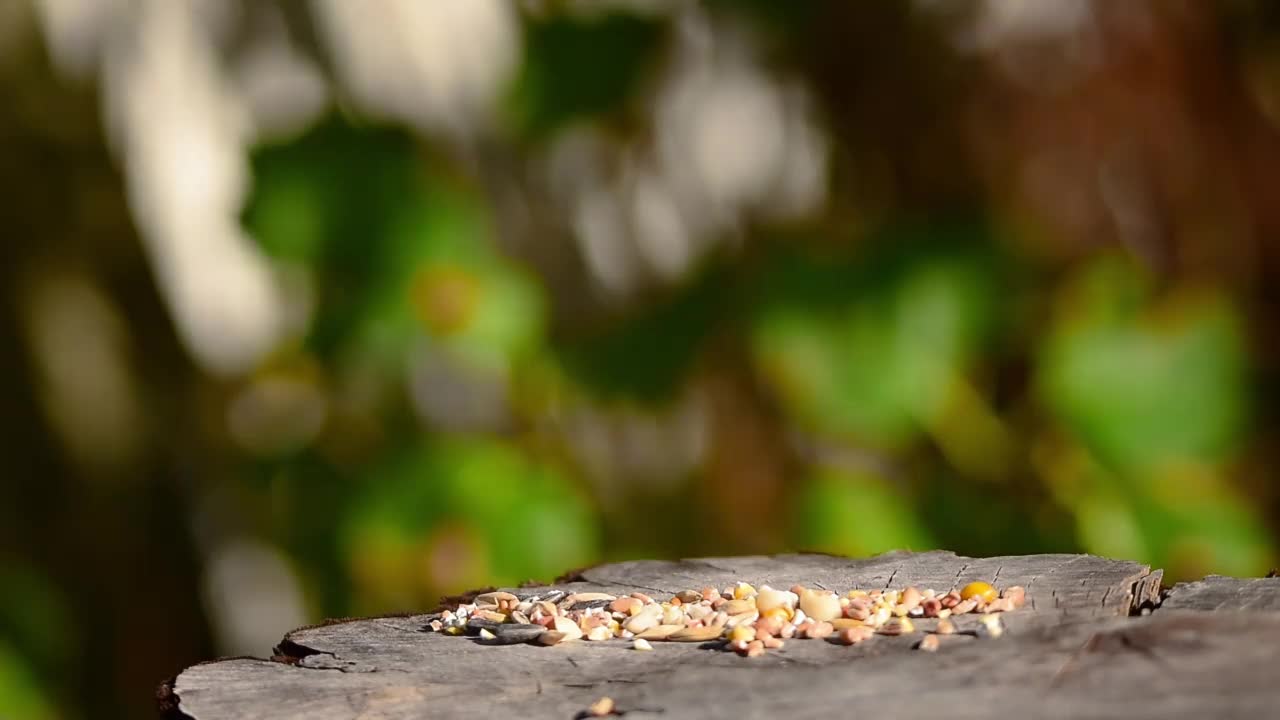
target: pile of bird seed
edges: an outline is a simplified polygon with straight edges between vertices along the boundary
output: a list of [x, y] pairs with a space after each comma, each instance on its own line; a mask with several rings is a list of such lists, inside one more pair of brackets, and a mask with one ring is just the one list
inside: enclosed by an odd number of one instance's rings
[[650, 641], [683, 642], [721, 642], [724, 648], [751, 658], [782, 647], [790, 639], [823, 639], [853, 646], [876, 635], [902, 635], [916, 632], [913, 619], [936, 618], [936, 626], [916, 646], [923, 651], [937, 650], [939, 636], [958, 632], [952, 618], [972, 613], [980, 615], [977, 633], [996, 638], [1003, 632], [998, 613], [1022, 607], [1026, 594], [1022, 587], [1012, 586], [999, 593], [990, 583], [974, 582], [944, 593], [909, 586], [901, 590], [851, 590], [843, 594], [797, 585], [787, 591], [740, 582], [722, 591], [712, 587], [681, 592], [663, 601], [637, 591], [626, 597], [597, 592], [568, 593], [558, 590], [522, 596], [500, 591], [483, 593], [466, 603], [431, 617], [428, 629], [452, 635], [478, 635], [482, 642], [493, 644], [533, 643], [555, 645], [571, 641], [630, 640], [635, 650], [653, 650]]

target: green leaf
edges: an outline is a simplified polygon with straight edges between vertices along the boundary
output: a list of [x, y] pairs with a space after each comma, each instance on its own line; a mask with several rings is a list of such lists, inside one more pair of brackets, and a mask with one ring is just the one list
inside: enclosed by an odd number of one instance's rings
[[451, 558], [441, 556], [455, 548], [468, 554], [473, 566], [459, 576], [458, 583], [513, 584], [531, 578], [549, 579], [568, 568], [584, 565], [598, 554], [598, 538], [590, 506], [575, 486], [555, 467], [537, 462], [506, 444], [491, 440], [445, 440], [419, 447], [370, 477], [366, 496], [352, 509], [344, 534], [345, 551], [356, 572], [384, 596], [411, 596], [420, 585], [426, 594], [465, 589], [465, 585], [444, 587], [429, 577], [424, 580], [424, 567], [447, 565]]
[[935, 546], [929, 534], [920, 524], [909, 502], [901, 496], [883, 479], [869, 474], [827, 469], [820, 471], [806, 482], [797, 499], [797, 511], [793, 533], [799, 548], [855, 556], [865, 556], [896, 549], [924, 550]]
[[837, 262], [795, 258], [778, 263], [771, 293], [754, 323], [751, 336], [753, 357], [762, 376], [776, 389], [785, 408], [810, 430], [844, 436], [871, 445], [901, 447], [939, 416], [952, 378], [965, 371], [993, 319], [992, 264], [979, 248], [910, 241], [881, 256]]

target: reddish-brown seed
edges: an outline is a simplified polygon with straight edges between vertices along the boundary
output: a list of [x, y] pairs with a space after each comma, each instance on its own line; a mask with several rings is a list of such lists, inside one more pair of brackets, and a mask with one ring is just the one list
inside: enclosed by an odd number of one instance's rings
[[780, 649], [784, 647], [785, 643], [782, 639], [770, 636], [766, 636], [760, 639], [764, 648], [771, 649]]
[[805, 633], [805, 637], [809, 639], [824, 639], [830, 636], [835, 631], [830, 622], [817, 622], [809, 625]]
[[922, 601], [920, 605], [923, 611], [923, 615], [928, 618], [937, 617], [939, 612], [942, 608], [941, 601], [937, 598], [929, 598]]
[[629, 615], [637, 611], [643, 605], [642, 601], [633, 597], [619, 598], [611, 602], [609, 606], [610, 611]]
[[842, 644], [849, 645], [853, 645], [861, 642], [869, 638], [873, 633], [872, 629], [867, 626], [845, 628], [838, 633], [837, 638]]
[[763, 617], [756, 621], [755, 625], [756, 631], [772, 635], [777, 635], [781, 630], [783, 623], [775, 617]]
[[756, 657], [764, 654], [765, 650], [765, 647], [762, 641], [757, 640], [748, 643], [745, 653], [747, 657]]
[[917, 649], [928, 652], [936, 652], [939, 646], [938, 635], [930, 634], [922, 638], [917, 645]]

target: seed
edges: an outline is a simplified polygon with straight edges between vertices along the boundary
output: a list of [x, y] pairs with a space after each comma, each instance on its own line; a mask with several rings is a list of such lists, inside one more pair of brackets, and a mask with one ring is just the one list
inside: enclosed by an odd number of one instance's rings
[[895, 636], [914, 632], [914, 626], [908, 618], [896, 618], [886, 623], [879, 631], [881, 634]]
[[757, 635], [756, 630], [748, 626], [743, 626], [739, 625], [728, 632], [727, 638], [732, 642], [737, 641], [744, 641], [749, 642], [755, 640]]
[[841, 616], [842, 609], [837, 596], [830, 592], [805, 590], [800, 596], [800, 608], [806, 615], [820, 621], [827, 621]]
[[615, 710], [615, 702], [609, 697], [605, 696], [592, 703], [589, 707], [589, 712], [591, 716], [600, 717], [607, 716], [613, 714]]
[[701, 600], [711, 601], [718, 598], [719, 594], [715, 588], [707, 586], [701, 590]]
[[828, 637], [834, 632], [834, 628], [831, 623], [823, 621], [810, 624], [805, 632], [805, 636], [809, 639], [824, 639]]
[[775, 619], [782, 623], [790, 622], [795, 613], [789, 608], [785, 607], [775, 607], [765, 611], [761, 611], [762, 617]]
[[674, 624], [682, 624], [685, 619], [685, 615], [678, 605], [667, 605], [662, 607], [661, 615], [663, 624], [671, 625]]
[[566, 598], [566, 600], [573, 599], [573, 604], [600, 601], [612, 601], [616, 599], [616, 596], [607, 593], [595, 592], [585, 592], [583, 593], [576, 593]]
[[539, 635], [537, 640], [540, 644], [548, 646], [556, 645], [565, 640], [567, 634], [557, 631], [547, 631]]
[[621, 613], [629, 615], [639, 610], [643, 604], [640, 600], [630, 597], [625, 598], [619, 598], [611, 602], [608, 607], [611, 612]]
[[625, 621], [624, 626], [627, 630], [637, 634], [662, 623], [662, 610], [661, 606], [654, 604], [645, 606], [637, 613]]
[[865, 620], [864, 623], [872, 627], [878, 627], [882, 626], [890, 620], [891, 613], [888, 607], [881, 607]]
[[938, 635], [930, 634], [924, 636], [917, 644], [916, 648], [923, 651], [930, 652], [936, 652], [939, 646]]
[[742, 600], [756, 595], [757, 593], [756, 589], [752, 586], [744, 582], [738, 582], [733, 591], [733, 595], [734, 599]]
[[655, 602], [653, 598], [644, 593], [636, 591], [632, 593], [630, 597], [639, 600], [645, 604], [652, 604]]
[[789, 639], [795, 635], [796, 629], [794, 625], [788, 623], [783, 625], [778, 635], [780, 638]]
[[677, 594], [674, 598], [681, 600], [682, 603], [696, 603], [703, 600], [703, 596], [700, 592], [692, 590], [686, 590]]
[[957, 615], [969, 613], [977, 607], [977, 600], [971, 597], [970, 599], [964, 600], [952, 608], [952, 613]]
[[982, 609], [984, 613], [1005, 612], [1012, 611], [1015, 607], [1011, 598], [998, 598], [987, 603]]
[[633, 649], [640, 651], [650, 651], [653, 649], [651, 644], [646, 640], [642, 638], [635, 638], [632, 643]]
[[705, 642], [717, 639], [721, 636], [722, 629], [717, 627], [711, 627], [703, 626], [699, 627], [683, 628], [667, 637], [669, 640], [679, 642]]
[[938, 617], [939, 613], [942, 609], [941, 601], [934, 597], [921, 600], [920, 608], [924, 617]]
[[997, 638], [1001, 637], [1004, 631], [1003, 625], [999, 615], [992, 614], [981, 617], [982, 624], [980, 633], [991, 638]]
[[766, 633], [772, 635], [777, 635], [780, 631], [784, 622], [773, 616], [765, 616], [758, 619], [755, 623], [755, 627], [758, 633]]
[[586, 635], [586, 639], [589, 641], [603, 641], [611, 639], [613, 636], [613, 632], [606, 626], [598, 626], [589, 630]]
[[752, 600], [746, 599], [736, 599], [724, 603], [720, 610], [731, 616], [756, 611], [756, 605]]
[[947, 635], [954, 634], [956, 630], [952, 621], [947, 618], [941, 618], [936, 625], [935, 633], [942, 635]]
[[507, 620], [507, 616], [502, 613], [486, 610], [479, 610], [471, 615], [471, 618], [485, 620], [490, 622], [501, 623], [505, 622]]
[[757, 608], [762, 614], [776, 608], [785, 608], [793, 611], [798, 601], [798, 596], [793, 593], [774, 589], [768, 586], [762, 586], [755, 598]]
[[756, 657], [764, 654], [765, 650], [763, 642], [758, 640], [748, 643], [745, 654], [747, 658]]
[[770, 636], [762, 637], [761, 640], [763, 647], [769, 649], [780, 649], [784, 647], [785, 643], [782, 639]]
[[994, 587], [988, 583], [979, 581], [968, 583], [960, 592], [960, 596], [962, 600], [967, 600], [973, 598], [979, 598], [985, 602], [996, 599], [997, 593]]
[[943, 608], [948, 609], [954, 608], [961, 600], [960, 593], [955, 590], [951, 590], [940, 598], [940, 602]]
[[553, 630], [563, 633], [566, 640], [576, 640], [582, 638], [583, 634], [582, 630], [578, 624], [572, 620], [562, 616], [553, 619]]
[[685, 629], [685, 626], [680, 624], [663, 624], [649, 629], [637, 635], [638, 638], [649, 640], [665, 640], [675, 633]]
[[899, 602], [903, 606], [909, 611], [919, 605], [923, 599], [919, 590], [913, 586], [904, 589]]
[[519, 603], [518, 597], [511, 593], [500, 591], [495, 591], [480, 594], [476, 596], [474, 602], [478, 605], [485, 605], [497, 607], [501, 601], [514, 602]]
[[845, 614], [847, 618], [859, 621], [864, 621], [871, 616], [871, 611], [868, 607], [852, 604], [849, 607], [845, 608]]
[[850, 627], [842, 629], [837, 635], [837, 639], [844, 645], [853, 645], [861, 642], [869, 638], [873, 633], [872, 629], [863, 625], [856, 627]]
[[713, 613], [712, 609], [706, 605], [698, 604], [689, 607], [685, 612], [685, 615], [692, 620], [701, 620]]
[[1003, 598], [1010, 600], [1014, 608], [1022, 607], [1025, 601], [1025, 589], [1020, 586], [1012, 586], [1005, 589], [1002, 594]]

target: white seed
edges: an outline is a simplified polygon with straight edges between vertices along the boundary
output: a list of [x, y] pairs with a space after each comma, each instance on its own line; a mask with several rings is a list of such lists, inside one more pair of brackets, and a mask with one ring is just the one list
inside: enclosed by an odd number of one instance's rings
[[818, 621], [828, 621], [840, 617], [842, 610], [839, 599], [834, 593], [823, 591], [806, 590], [801, 596], [799, 602], [801, 610], [808, 616]]
[[646, 640], [642, 638], [637, 638], [633, 640], [633, 649], [640, 651], [650, 651], [653, 649], [651, 644]]
[[1003, 635], [1004, 629], [1000, 616], [995, 614], [990, 614], [981, 616], [981, 634], [993, 638], [997, 638]]

